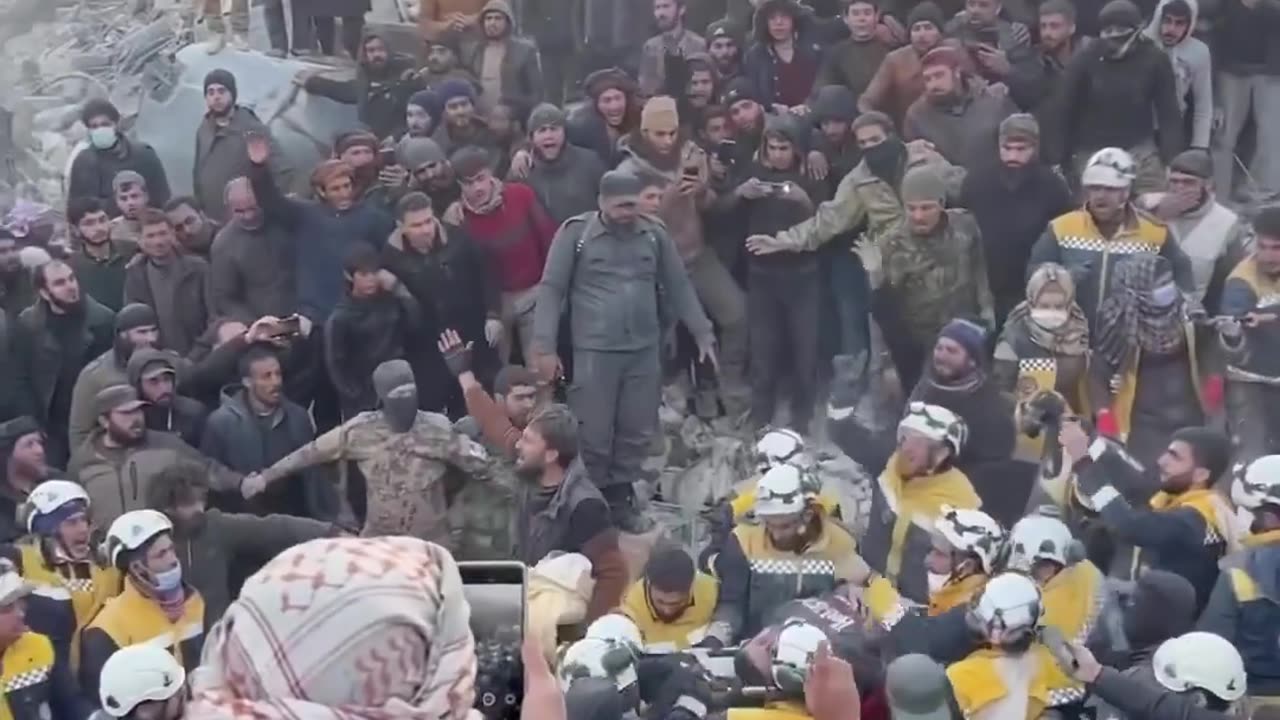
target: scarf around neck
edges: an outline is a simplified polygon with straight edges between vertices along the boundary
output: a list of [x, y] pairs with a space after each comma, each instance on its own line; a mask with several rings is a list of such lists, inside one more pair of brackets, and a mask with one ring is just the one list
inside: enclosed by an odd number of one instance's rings
[[489, 199], [483, 203], [475, 204], [470, 203], [464, 194], [462, 197], [462, 202], [465, 209], [470, 212], [479, 215], [487, 215], [497, 210], [503, 203], [504, 186], [502, 181], [496, 177], [490, 177], [491, 190]]
[[1182, 318], [1182, 301], [1180, 297], [1172, 306], [1162, 308], [1154, 306], [1151, 301], [1151, 292], [1158, 278], [1167, 272], [1169, 265], [1166, 259], [1151, 253], [1138, 253], [1128, 257], [1116, 265], [1111, 288], [1099, 309], [1096, 343], [1096, 350], [1112, 372], [1122, 371], [1125, 363], [1133, 360], [1134, 350], [1157, 355], [1168, 355], [1182, 348], [1186, 341]]

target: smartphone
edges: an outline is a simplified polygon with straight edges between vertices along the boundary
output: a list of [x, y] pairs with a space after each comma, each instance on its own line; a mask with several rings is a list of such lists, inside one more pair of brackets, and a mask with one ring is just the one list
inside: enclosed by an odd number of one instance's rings
[[977, 27], [969, 26], [966, 36], [966, 44], [975, 47], [982, 45], [986, 45], [998, 49], [999, 45], [999, 33], [996, 27], [981, 26]]
[[284, 336], [291, 336], [301, 334], [301, 319], [299, 315], [294, 314], [281, 319], [277, 325], [279, 330], [277, 335]]
[[716, 152], [716, 156], [719, 162], [727, 167], [733, 164], [736, 153], [736, 141], [732, 140], [723, 140], [717, 145]]
[[700, 172], [699, 165], [694, 164], [683, 166], [682, 175], [685, 180], [695, 181], [699, 178]]
[[769, 188], [771, 194], [775, 195], [786, 194], [790, 192], [790, 182], [763, 182], [762, 184]]
[[470, 624], [475, 640], [478, 663], [475, 707], [487, 720], [517, 720], [520, 716], [523, 693], [523, 671], [521, 661], [521, 645], [523, 641], [527, 591], [527, 571], [523, 563], [506, 561], [486, 562], [458, 562], [464, 593], [471, 610]]
[[395, 147], [384, 147], [378, 151], [380, 166], [384, 168], [393, 166], [397, 164], [397, 159]]

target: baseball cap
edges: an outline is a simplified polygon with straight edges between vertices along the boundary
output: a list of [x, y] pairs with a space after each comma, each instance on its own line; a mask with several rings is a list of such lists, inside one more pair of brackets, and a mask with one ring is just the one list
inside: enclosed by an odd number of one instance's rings
[[889, 664], [886, 673], [886, 695], [891, 711], [891, 717], [895, 720], [951, 720], [952, 712], [949, 699], [950, 687], [943, 667], [928, 656], [920, 654], [911, 654], [900, 657]]
[[113, 385], [102, 390], [95, 397], [95, 414], [100, 416], [117, 411], [128, 412], [146, 406], [146, 402], [141, 400], [135, 388], [127, 385]]

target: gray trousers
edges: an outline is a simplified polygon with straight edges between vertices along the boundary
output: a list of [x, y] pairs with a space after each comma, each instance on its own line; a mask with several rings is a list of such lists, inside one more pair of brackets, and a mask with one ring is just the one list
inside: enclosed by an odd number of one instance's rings
[[708, 247], [686, 265], [691, 283], [704, 309], [718, 330], [719, 389], [727, 414], [737, 416], [750, 408], [750, 393], [746, 373], [749, 331], [746, 296], [714, 251]]
[[656, 428], [662, 385], [660, 346], [635, 351], [611, 352], [574, 349], [573, 383], [569, 393], [569, 403], [579, 422], [579, 451], [591, 479], [600, 488], [628, 485], [638, 480]]
[[1237, 170], [1233, 157], [1241, 130], [1252, 113], [1257, 134], [1255, 151], [1248, 169], [1259, 187], [1253, 188], [1261, 197], [1249, 199], [1267, 201], [1280, 193], [1280, 115], [1280, 77], [1264, 75], [1238, 75], [1222, 72], [1215, 75], [1215, 91], [1222, 114], [1222, 125], [1214, 135], [1212, 142], [1216, 189], [1220, 196], [1229, 199], [1233, 197], [1233, 180]]

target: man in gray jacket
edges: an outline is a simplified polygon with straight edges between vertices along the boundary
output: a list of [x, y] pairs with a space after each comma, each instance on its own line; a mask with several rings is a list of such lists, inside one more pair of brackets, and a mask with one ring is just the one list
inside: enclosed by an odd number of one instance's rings
[[696, 340], [701, 360], [716, 363], [713, 329], [695, 294], [675, 245], [660, 222], [640, 215], [637, 202], [644, 183], [626, 171], [610, 171], [602, 177], [599, 189], [599, 210], [568, 219], [553, 239], [539, 289], [534, 321], [535, 365], [546, 381], [553, 380], [561, 368], [556, 352], [560, 315], [566, 304], [570, 313], [574, 374], [569, 403], [581, 424], [581, 454], [591, 478], [602, 490], [619, 527], [630, 532], [643, 531], [642, 519], [634, 508], [632, 484], [638, 477], [655, 428], [661, 387], [660, 349], [664, 332], [661, 306], [684, 323]]

